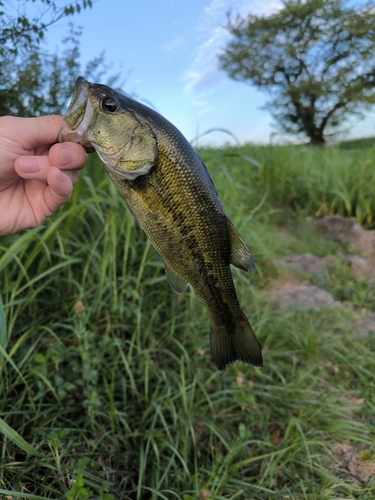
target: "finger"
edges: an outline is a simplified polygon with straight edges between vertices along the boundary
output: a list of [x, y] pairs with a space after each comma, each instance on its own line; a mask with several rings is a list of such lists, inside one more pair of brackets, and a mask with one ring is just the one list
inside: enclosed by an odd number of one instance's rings
[[13, 137], [16, 132], [17, 134], [18, 140], [25, 150], [32, 150], [33, 148], [47, 144], [52, 144], [56, 142], [59, 131], [63, 124], [63, 120], [62, 116], [56, 115], [46, 115], [48, 116], [27, 118], [13, 117], [7, 117], [6, 128], [3, 135]]
[[59, 207], [69, 199], [73, 188], [73, 184], [69, 176], [56, 167], [51, 167], [48, 172], [47, 181], [48, 185], [44, 192], [44, 199], [46, 204], [51, 212], [52, 213], [56, 211]]
[[[38, 180], [47, 183], [47, 179], [51, 168], [58, 168], [50, 165], [51, 164], [48, 156], [22, 156], [16, 159], [15, 166], [15, 170], [20, 177], [27, 180]], [[78, 179], [78, 170], [64, 170], [64, 175], [71, 179], [72, 184], [76, 183]]]
[[68, 169], [80, 169], [84, 167], [86, 163], [87, 159], [86, 153], [83, 147], [75, 143], [69, 142], [59, 144], [55, 144], [50, 148], [49, 155], [50, 160], [51, 164], [65, 170]]
[[79, 172], [76, 170], [60, 170], [65, 176], [69, 177], [72, 183], [72, 185], [75, 185], [78, 181], [79, 176]]
[[56, 144], [51, 148], [49, 156], [21, 156], [16, 159], [15, 164], [15, 169], [18, 175], [25, 179], [32, 179], [46, 182], [49, 170], [52, 165], [64, 170], [64, 171], [71, 179], [73, 184], [77, 183], [78, 177], [77, 169], [81, 169], [85, 165], [87, 157], [85, 151], [80, 145], [73, 143], [65, 143], [63, 144]]

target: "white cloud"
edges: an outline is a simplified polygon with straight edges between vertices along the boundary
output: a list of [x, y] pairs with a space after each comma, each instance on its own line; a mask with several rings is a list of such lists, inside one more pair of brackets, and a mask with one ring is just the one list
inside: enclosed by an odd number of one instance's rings
[[221, 24], [223, 18], [223, 14], [225, 15], [228, 10], [228, 0], [211, 0], [209, 4], [204, 9], [198, 26], [198, 30], [205, 32], [210, 31], [213, 26], [217, 26]]
[[222, 83], [226, 79], [225, 75], [217, 70], [216, 66], [211, 65], [205, 69], [201, 72], [195, 71], [191, 71], [188, 75], [189, 83], [185, 86], [186, 90], [203, 91], [208, 91], [214, 87], [216, 87]]
[[259, 0], [211, 0], [204, 8], [199, 21], [197, 29], [197, 35], [200, 42], [196, 51], [195, 57], [191, 66], [185, 76], [186, 85], [185, 90], [189, 92], [193, 92], [206, 93], [223, 83], [227, 77], [224, 72], [219, 71], [218, 66], [218, 56], [230, 38], [230, 36], [224, 26], [227, 21], [227, 13], [230, 11], [233, 16], [237, 14], [245, 16], [250, 13], [259, 14], [265, 14], [274, 12], [281, 7], [281, 0], [269, 0], [266, 2]]
[[209, 102], [210, 101], [199, 99], [192, 99], [191, 104], [198, 109], [197, 113], [198, 114], [196, 115], [201, 116], [210, 112], [214, 109], [213, 108]]
[[186, 39], [181, 35], [177, 35], [171, 42], [169, 42], [162, 44], [162, 48], [167, 52], [170, 54], [173, 54], [177, 52], [183, 47], [184, 47], [186, 43]]

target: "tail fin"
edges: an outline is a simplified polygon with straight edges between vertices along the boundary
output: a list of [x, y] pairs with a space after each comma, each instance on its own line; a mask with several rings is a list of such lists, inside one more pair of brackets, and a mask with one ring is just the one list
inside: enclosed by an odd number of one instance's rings
[[236, 361], [240, 361], [246, 364], [262, 368], [263, 364], [261, 349], [254, 333], [246, 317], [243, 312], [239, 310], [238, 318], [235, 322], [234, 331], [232, 325], [230, 331], [226, 325], [219, 321], [215, 322], [211, 317], [211, 329], [210, 333], [211, 353], [214, 362], [219, 371], [223, 371], [226, 367], [231, 365]]

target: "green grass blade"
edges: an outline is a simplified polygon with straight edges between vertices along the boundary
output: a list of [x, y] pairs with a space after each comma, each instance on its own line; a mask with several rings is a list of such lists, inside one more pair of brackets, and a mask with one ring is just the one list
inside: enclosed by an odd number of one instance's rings
[[26, 452], [30, 454], [38, 457], [42, 457], [44, 455], [38, 451], [24, 440], [18, 433], [7, 424], [4, 420], [0, 418], [0, 432], [20, 448]]
[[[15, 497], [20, 500], [22, 499], [39, 500], [45, 500], [46, 497], [43, 497], [27, 493], [5, 490], [0, 488], [0, 494], [4, 495], [4, 499], [8, 499], [8, 497]], [[58, 500], [56, 499], [50, 499], [53, 500]]]
[[[0, 346], [4, 351], [6, 350], [7, 340], [7, 330], [5, 312], [1, 294], [0, 295]], [[2, 354], [0, 350], [0, 370], [3, 363], [3, 359], [4, 359]]]

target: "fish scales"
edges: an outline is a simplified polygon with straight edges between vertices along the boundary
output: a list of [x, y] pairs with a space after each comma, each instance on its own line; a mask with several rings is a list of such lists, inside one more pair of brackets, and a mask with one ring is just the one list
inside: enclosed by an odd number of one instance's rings
[[[130, 211], [164, 261], [168, 279], [173, 289], [180, 294], [189, 282], [204, 304], [208, 312], [211, 326], [210, 335], [212, 357], [218, 369], [222, 370], [237, 360], [256, 366], [262, 366], [261, 350], [249, 323], [239, 304], [230, 269], [231, 263], [245, 270], [253, 270], [254, 266], [249, 252], [243, 240], [225, 213], [205, 165], [179, 130], [155, 111], [103, 85], [91, 84], [80, 78], [76, 85], [75, 95], [65, 118], [66, 127], [60, 133], [60, 140], [74, 140], [87, 147], [93, 146], [103, 160], [109, 176], [123, 197]], [[104, 136], [117, 133], [118, 127], [120, 134], [128, 135], [114, 147], [105, 143]], [[115, 116], [118, 123], [117, 130], [109, 120], [103, 120]], [[76, 110], [82, 106], [82, 117]], [[126, 145], [117, 150], [123, 141]], [[116, 111], [105, 111], [106, 107]]]

